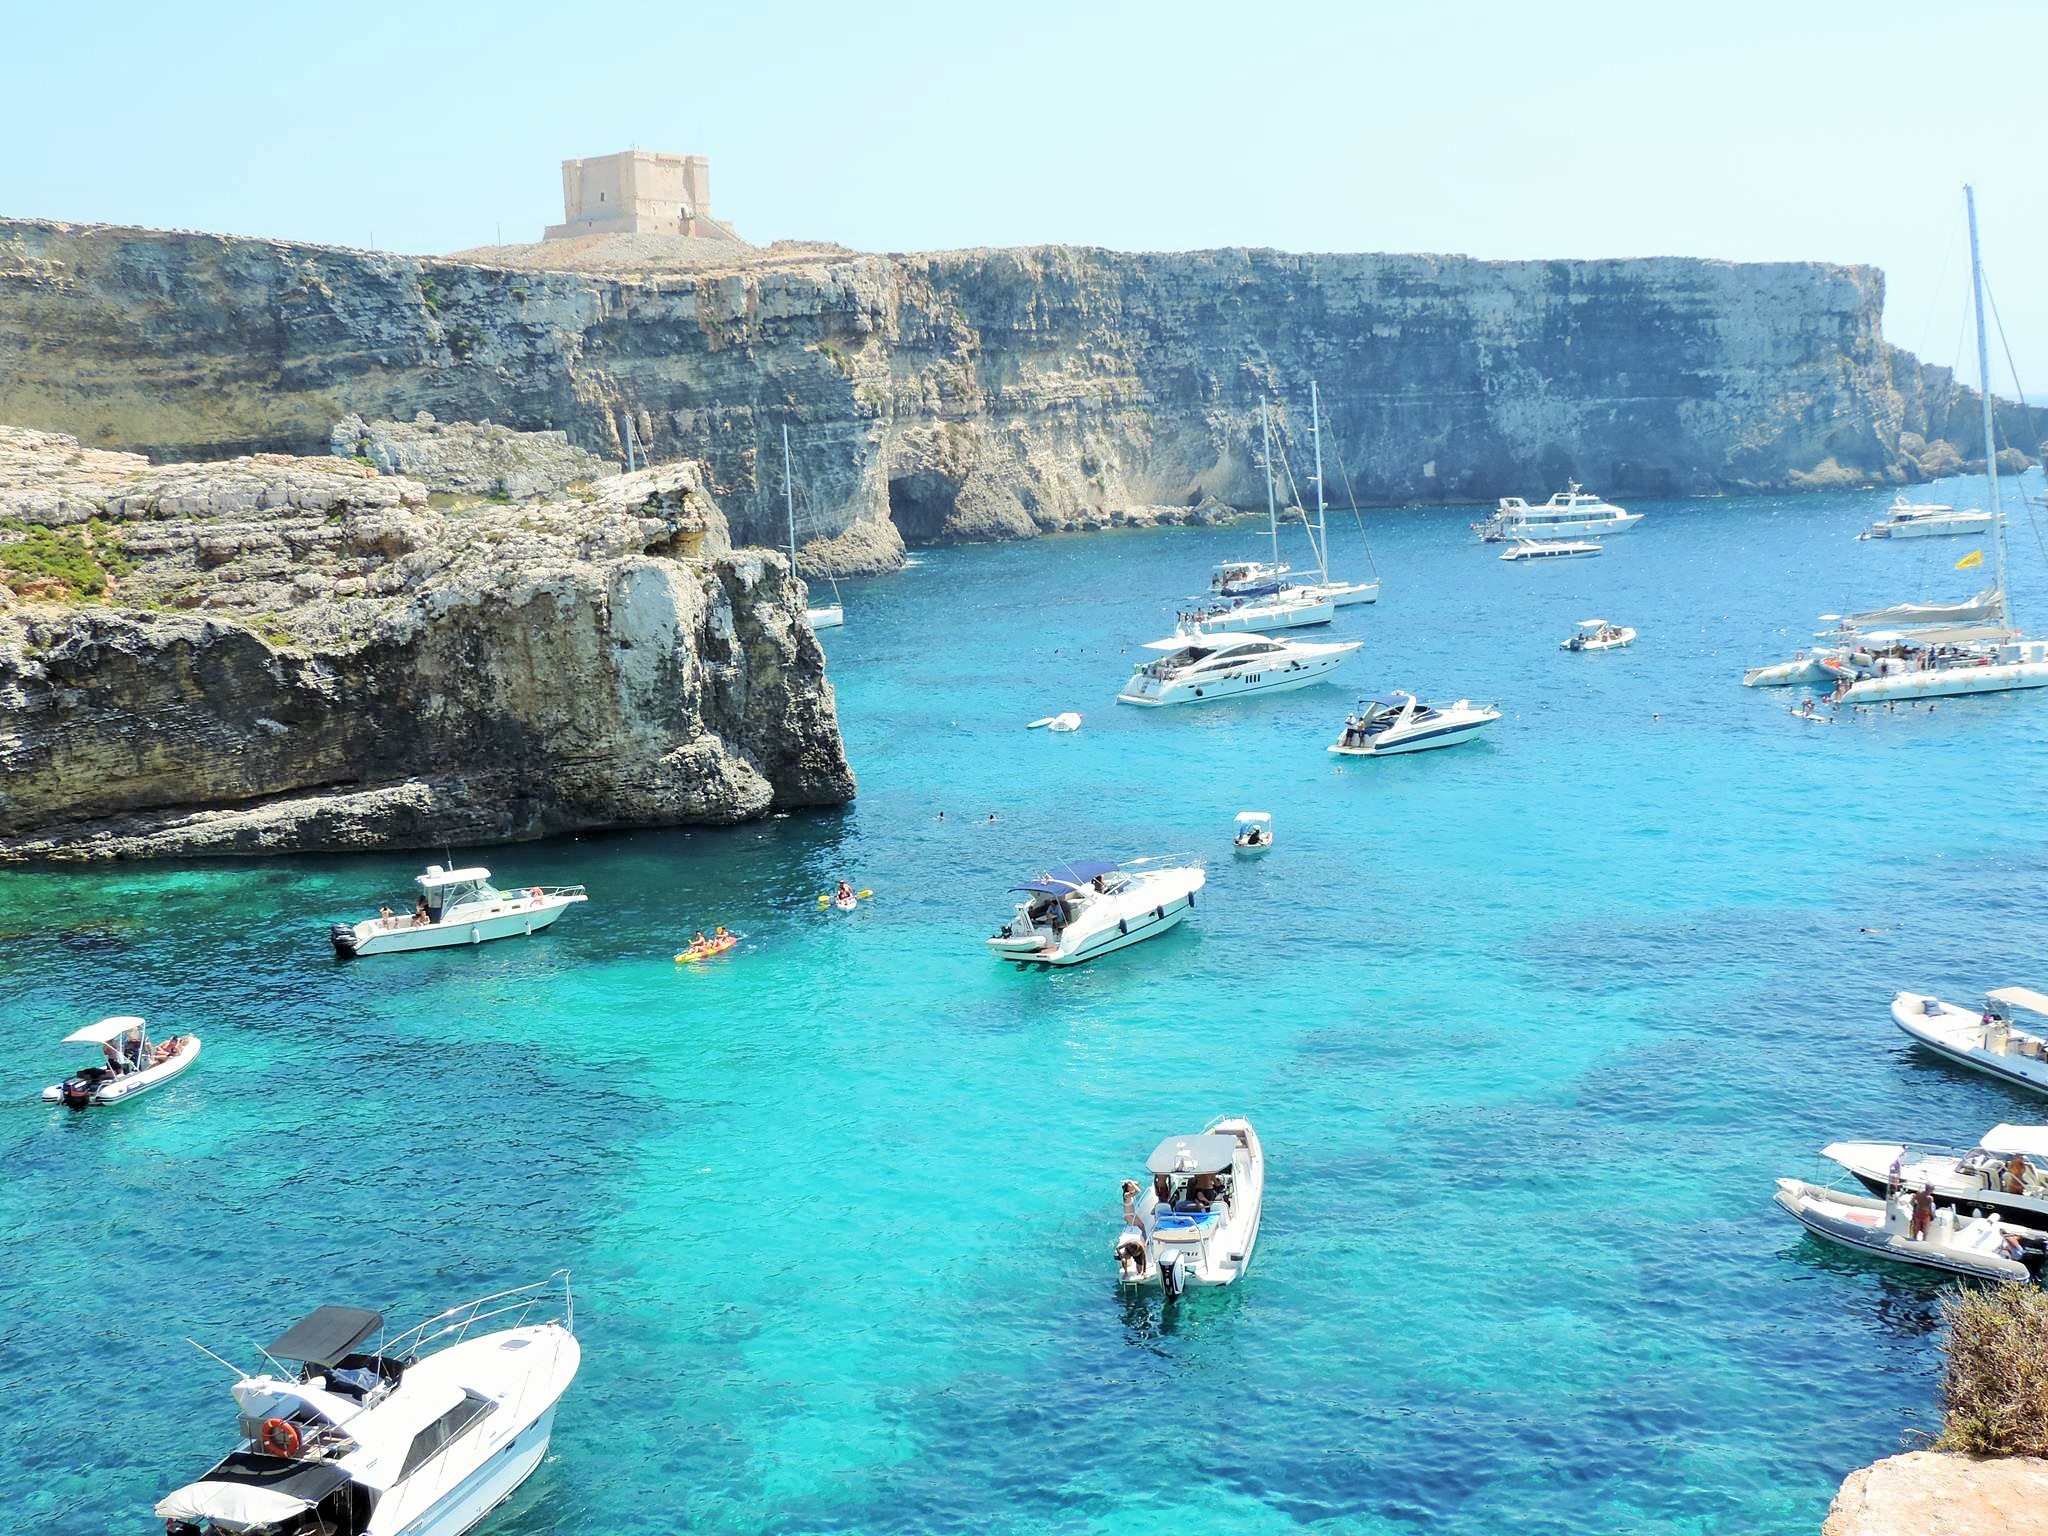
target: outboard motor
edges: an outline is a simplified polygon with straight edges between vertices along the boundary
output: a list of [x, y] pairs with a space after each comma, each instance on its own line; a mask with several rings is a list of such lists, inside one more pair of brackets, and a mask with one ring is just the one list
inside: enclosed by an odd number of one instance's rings
[[353, 958], [356, 954], [356, 930], [349, 924], [336, 923], [330, 927], [330, 938], [339, 958]]
[[1177, 1300], [1183, 1295], [1187, 1283], [1185, 1271], [1186, 1256], [1176, 1252], [1162, 1255], [1160, 1259], [1160, 1277], [1165, 1296], [1171, 1300]]
[[75, 1110], [83, 1110], [90, 1105], [93, 1085], [76, 1076], [65, 1080], [60, 1086], [60, 1098], [65, 1107]]

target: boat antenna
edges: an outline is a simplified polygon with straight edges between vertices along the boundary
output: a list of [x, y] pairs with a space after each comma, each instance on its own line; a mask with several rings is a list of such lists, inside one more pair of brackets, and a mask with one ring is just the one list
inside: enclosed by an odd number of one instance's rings
[[1965, 191], [1969, 230], [1973, 302], [1975, 314], [1986, 467], [1993, 526], [1995, 573], [2001, 622], [2011, 628], [2013, 622], [2006, 584], [2006, 550], [1996, 454], [1995, 419], [1989, 368], [1982, 271], [1974, 188], [1966, 183]]
[[1271, 562], [1276, 568], [1279, 563], [1277, 529], [1277, 510], [1272, 469], [1272, 440], [1268, 402], [1263, 395], [1260, 404], [1263, 456], [1269, 511], [1269, 529], [1271, 544]]
[[785, 422], [781, 429], [785, 479], [785, 495], [791, 570], [793, 577], [796, 572], [796, 546], [793, 501], [793, 486], [788, 428]]
[[1312, 426], [1314, 453], [1317, 516], [1315, 529], [1311, 541], [1316, 553], [1321, 581], [1327, 585], [1329, 581], [1326, 552], [1326, 508], [1318, 384], [1311, 379]]

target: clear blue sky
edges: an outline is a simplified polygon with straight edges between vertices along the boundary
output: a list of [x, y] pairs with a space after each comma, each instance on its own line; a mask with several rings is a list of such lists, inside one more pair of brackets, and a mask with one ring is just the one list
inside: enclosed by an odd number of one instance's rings
[[2048, 162], [2031, 99], [2048, 64], [2048, 4], [1987, 1], [1946, 9], [1891, 0], [1715, 0], [1711, 3], [1305, 3], [1274, 9], [1181, 3], [711, 5], [663, 3], [288, 6], [103, 2], [97, 6], [7, 6], [8, 86], [0, 95], [0, 213], [226, 231], [428, 252], [537, 236], [559, 213], [558, 160], [636, 145], [711, 156], [715, 211], [752, 240], [807, 236], [878, 250], [1065, 241], [1141, 250], [1258, 244], [1300, 250], [1453, 251], [1491, 258], [1667, 254], [1876, 263], [1889, 275], [1888, 334], [1936, 362], [1953, 362], [1964, 296], [1960, 238], [1937, 293], [1966, 178], [1979, 185], [1990, 275], [2030, 395], [2048, 395], [2048, 286], [2031, 281], [2048, 241]]

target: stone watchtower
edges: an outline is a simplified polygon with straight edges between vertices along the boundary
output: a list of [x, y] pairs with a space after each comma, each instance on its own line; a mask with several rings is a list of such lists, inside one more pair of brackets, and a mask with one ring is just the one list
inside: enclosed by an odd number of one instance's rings
[[545, 228], [544, 237], [550, 240], [609, 234], [643, 233], [736, 239], [729, 227], [711, 218], [708, 158], [633, 150], [604, 156], [562, 161], [565, 222]]

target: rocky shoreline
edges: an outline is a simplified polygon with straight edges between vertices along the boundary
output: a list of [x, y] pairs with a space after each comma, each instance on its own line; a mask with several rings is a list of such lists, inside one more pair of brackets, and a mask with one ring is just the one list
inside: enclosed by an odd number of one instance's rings
[[[737, 549], [693, 462], [597, 478], [521, 501], [432, 496], [427, 485], [340, 457], [249, 456], [221, 463], [154, 465], [136, 455], [86, 449], [68, 435], [0, 428], [0, 861], [260, 854], [509, 841], [589, 828], [735, 822], [781, 809], [842, 803], [854, 794], [821, 653], [781, 555]], [[521, 453], [554, 454], [560, 443], [518, 443]]]
[[[1320, 380], [1329, 419], [1332, 499], [1369, 505], [1487, 501], [1500, 494], [1544, 495], [1572, 476], [1620, 497], [1912, 483], [1949, 467], [1975, 408], [1969, 390], [1882, 341], [1883, 276], [1869, 267], [1681, 260], [1486, 262], [1448, 256], [1302, 255], [1250, 249], [1164, 254], [1053, 247], [877, 256], [806, 245], [666, 264], [643, 237], [429, 259], [264, 240], [0, 219], [0, 417], [170, 459], [325, 449], [337, 419], [498, 422], [613, 461], [696, 459], [741, 543], [783, 543], [780, 430], [790, 427], [805, 568], [825, 572], [892, 569], [906, 546], [1112, 525], [1210, 504], [1263, 506], [1257, 404], [1272, 397], [1283, 442], [1300, 462], [1308, 380]], [[2002, 411], [2007, 441], [2032, 446], [2048, 418], [2015, 406]]]
[[1980, 1458], [1956, 1454], [1924, 1451], [1893, 1456], [1851, 1473], [1832, 1503], [1821, 1536], [2048, 1536], [2048, 1461], [2030, 1457]]

